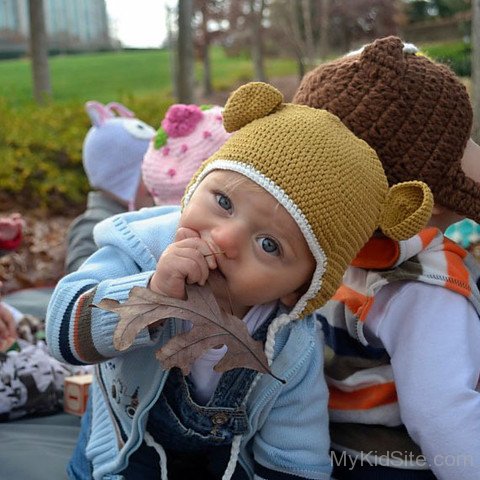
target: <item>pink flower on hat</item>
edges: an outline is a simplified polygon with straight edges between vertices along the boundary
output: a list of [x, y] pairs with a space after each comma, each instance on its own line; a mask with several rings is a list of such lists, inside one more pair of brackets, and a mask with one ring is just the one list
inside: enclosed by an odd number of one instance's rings
[[210, 157], [230, 136], [223, 126], [222, 117], [222, 108], [218, 106], [203, 106], [176, 104], [169, 108], [155, 139], [151, 141], [142, 163], [142, 172], [145, 185], [153, 197], [156, 205], [180, 204], [186, 186], [203, 161]]
[[202, 118], [203, 114], [200, 108], [196, 105], [191, 105], [177, 104], [169, 108], [165, 117], [161, 123], [162, 128], [166, 131], [169, 136], [173, 138], [182, 137], [188, 135], [193, 132], [195, 128]]

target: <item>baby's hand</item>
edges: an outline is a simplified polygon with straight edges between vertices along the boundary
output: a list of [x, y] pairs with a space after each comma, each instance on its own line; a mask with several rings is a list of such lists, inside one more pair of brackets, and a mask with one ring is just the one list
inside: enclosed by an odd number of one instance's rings
[[10, 347], [14, 342], [17, 336], [16, 331], [16, 325], [13, 317], [11, 313], [5, 306], [0, 303], [0, 351], [4, 351]]
[[211, 246], [204, 240], [200, 236], [198, 232], [184, 227], [180, 227], [176, 234], [175, 240], [164, 252], [157, 263], [156, 270], [150, 281], [149, 288], [158, 293], [174, 298], [185, 299], [185, 284], [195, 284], [204, 285], [207, 280], [209, 275], [209, 271], [217, 268], [217, 264]]
[[0, 218], [0, 240], [5, 241], [10, 241], [16, 238], [22, 230], [24, 226], [24, 221], [19, 213], [14, 213], [9, 216]]

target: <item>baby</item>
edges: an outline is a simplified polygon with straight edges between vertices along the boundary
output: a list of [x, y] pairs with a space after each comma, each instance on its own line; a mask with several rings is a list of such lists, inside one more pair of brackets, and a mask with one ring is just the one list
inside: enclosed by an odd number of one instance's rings
[[[323, 378], [323, 340], [313, 319], [305, 317], [323, 304], [337, 289], [345, 269], [378, 226], [393, 239], [407, 238], [416, 233], [430, 217], [432, 196], [423, 182], [409, 182], [389, 188], [381, 165], [373, 150], [353, 135], [337, 118], [325, 111], [283, 103], [281, 92], [266, 84], [253, 82], [238, 89], [228, 100], [223, 117], [226, 130], [235, 134], [200, 167], [186, 190], [181, 207], [157, 207], [119, 215], [98, 225], [95, 235], [100, 248], [79, 270], [60, 281], [49, 306], [46, 334], [56, 357], [75, 363], [98, 363], [89, 409], [83, 418], [81, 435], [68, 470], [70, 479], [123, 475], [127, 478], [193, 478], [226, 479], [281, 478], [329, 479], [331, 471], [327, 414], [327, 390]], [[174, 336], [187, 330], [187, 322], [172, 318], [162, 327], [142, 329], [129, 349], [119, 353], [113, 346], [113, 335], [119, 320], [116, 313], [91, 307], [107, 297], [119, 301], [126, 300], [133, 286], [142, 286], [176, 299], [185, 299], [188, 284], [204, 285], [208, 281], [218, 305], [242, 319], [254, 339], [262, 342], [274, 377], [241, 367], [220, 374], [212, 368], [219, 360], [216, 347], [194, 361], [188, 377], [177, 368], [163, 370], [154, 353]]]

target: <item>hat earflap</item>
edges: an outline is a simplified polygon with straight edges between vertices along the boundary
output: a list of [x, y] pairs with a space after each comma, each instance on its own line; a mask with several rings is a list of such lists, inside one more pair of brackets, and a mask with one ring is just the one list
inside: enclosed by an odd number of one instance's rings
[[223, 114], [223, 121], [226, 131], [230, 133], [238, 130], [252, 121], [266, 116], [275, 111], [283, 102], [283, 96], [281, 92], [271, 85], [261, 82], [251, 82], [239, 88], [231, 94], [225, 106]]
[[420, 181], [409, 181], [397, 184], [391, 187], [388, 192], [385, 201], [384, 207], [380, 216], [379, 227], [386, 236], [395, 240], [405, 240], [413, 236], [426, 226], [431, 216], [433, 205], [433, 195], [428, 185]]

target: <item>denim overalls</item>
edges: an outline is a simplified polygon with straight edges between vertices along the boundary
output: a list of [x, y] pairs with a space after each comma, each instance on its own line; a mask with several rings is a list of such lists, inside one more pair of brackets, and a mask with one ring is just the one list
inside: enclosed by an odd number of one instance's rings
[[[192, 388], [191, 379], [182, 375], [179, 369], [173, 368], [169, 374], [161, 394], [149, 413], [146, 429], [158, 444], [162, 446], [167, 455], [168, 480], [185, 480], [192, 477], [198, 480], [206, 480], [221, 479], [229, 461], [233, 436], [245, 434], [249, 426], [244, 400], [258, 372], [244, 368], [237, 368], [224, 373], [221, 377], [213, 396], [205, 406], [198, 405], [192, 400], [190, 392]], [[146, 478], [160, 478], [160, 458], [156, 451], [143, 443], [130, 457], [128, 467], [120, 473], [128, 480], [142, 480]], [[262, 325], [252, 336], [256, 340], [265, 341], [268, 327], [280, 312], [277, 307]], [[232, 480], [245, 480], [249, 478], [238, 462]], [[70, 479], [83, 480], [90, 477], [74, 475], [72, 468], [73, 458], [69, 467]], [[75, 456], [80, 452], [76, 451]]]

